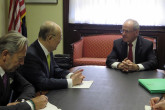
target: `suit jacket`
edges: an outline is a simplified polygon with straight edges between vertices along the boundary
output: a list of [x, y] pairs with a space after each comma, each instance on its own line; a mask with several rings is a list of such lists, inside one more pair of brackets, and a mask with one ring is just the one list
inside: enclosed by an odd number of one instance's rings
[[[153, 48], [153, 44], [152, 42], [147, 40], [140, 36], [138, 36], [137, 39], [135, 51], [135, 63], [138, 64], [140, 63], [141, 64], [144, 66], [145, 70], [156, 69], [157, 67], [157, 59], [154, 53]], [[116, 39], [118, 40], [115, 40], [113, 45], [113, 49], [109, 56], [108, 56], [106, 61], [106, 65], [111, 68], [111, 64], [113, 64], [115, 62], [120, 62], [124, 60], [127, 56], [127, 43], [125, 42], [121, 39]]]
[[49, 71], [47, 61], [45, 54], [38, 41], [37, 39], [28, 49], [27, 52], [25, 59], [24, 65], [22, 66], [21, 71], [22, 75], [30, 82], [34, 85], [37, 90], [44, 90], [59, 89], [63, 89], [68, 87], [68, 84], [66, 79], [65, 78], [69, 73], [70, 72], [59, 68], [55, 61], [54, 60], [52, 51], [50, 54], [51, 60], [50, 69], [50, 73]]
[[19, 103], [15, 105], [9, 106], [0, 106], [0, 110], [31, 110], [31, 107], [25, 102], [21, 103]]
[[1, 86], [0, 91], [0, 110], [31, 110], [30, 106], [25, 102], [23, 103], [18, 104], [14, 106], [6, 106], [9, 102], [11, 95], [12, 97], [11, 93], [13, 90], [13, 97], [15, 97], [14, 99], [15, 101], [15, 98], [20, 99], [27, 99], [27, 100], [33, 97], [34, 97], [35, 93], [35, 90], [33, 86], [26, 80], [17, 72], [12, 72], [14, 73], [6, 73], [7, 75], [7, 86], [5, 90], [4, 86], [3, 81], [1, 77], [0, 78], [0, 88]]

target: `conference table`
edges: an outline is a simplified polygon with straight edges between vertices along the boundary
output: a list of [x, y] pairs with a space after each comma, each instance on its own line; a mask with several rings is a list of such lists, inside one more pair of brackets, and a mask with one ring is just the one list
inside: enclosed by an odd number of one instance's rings
[[49, 99], [49, 102], [53, 104], [59, 108], [63, 110], [144, 110], [144, 106], [149, 104], [149, 99], [153, 97], [159, 96], [162, 94], [151, 94], [138, 83], [138, 79], [160, 78], [164, 78], [164, 74], [161, 72], [156, 70], [150, 71], [143, 71], [127, 73], [122, 72], [119, 70], [112, 69], [108, 68], [105, 66], [79, 66], [72, 69], [70, 70], [73, 71], [77, 69], [84, 69], [83, 74], [86, 78], [83, 80], [90, 81], [94, 81], [90, 88], [74, 88], [58, 90], [49, 91], [47, 95]]

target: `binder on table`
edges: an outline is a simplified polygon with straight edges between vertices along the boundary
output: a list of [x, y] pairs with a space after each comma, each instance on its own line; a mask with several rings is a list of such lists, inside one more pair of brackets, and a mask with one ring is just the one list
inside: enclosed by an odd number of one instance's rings
[[165, 93], [165, 79], [140, 79], [138, 80], [140, 85], [141, 85], [151, 93]]

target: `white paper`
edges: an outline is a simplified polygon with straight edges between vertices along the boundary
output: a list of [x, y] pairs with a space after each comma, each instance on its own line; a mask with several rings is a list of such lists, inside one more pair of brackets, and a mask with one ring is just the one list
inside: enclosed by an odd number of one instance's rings
[[54, 105], [48, 102], [45, 108], [43, 109], [39, 109], [42, 110], [62, 110], [60, 109], [59, 109]]
[[74, 86], [71, 88], [90, 88], [91, 84], [92, 86], [93, 81], [81, 81], [83, 82], [79, 85]]
[[145, 106], [145, 110], [152, 110], [150, 106], [146, 105]]

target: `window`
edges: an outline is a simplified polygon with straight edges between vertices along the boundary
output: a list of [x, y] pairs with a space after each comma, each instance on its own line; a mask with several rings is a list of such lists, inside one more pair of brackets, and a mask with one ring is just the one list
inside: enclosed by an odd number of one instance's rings
[[83, 23], [92, 24], [98, 24], [117, 25], [122, 25], [125, 20], [130, 18], [133, 19], [137, 20], [140, 25], [149, 26], [165, 26], [165, 0], [70, 0], [69, 3], [69, 23], [80, 23], [85, 24]]

